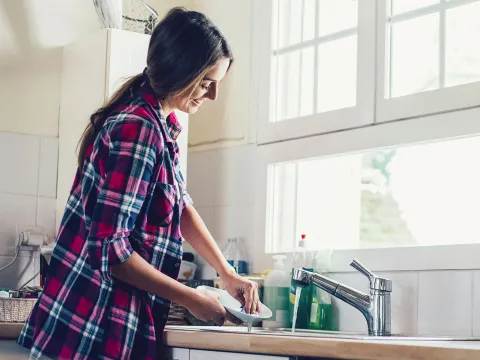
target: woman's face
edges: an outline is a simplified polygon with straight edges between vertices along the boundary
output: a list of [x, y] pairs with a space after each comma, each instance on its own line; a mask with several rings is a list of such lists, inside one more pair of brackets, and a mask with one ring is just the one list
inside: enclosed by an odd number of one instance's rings
[[172, 107], [186, 113], [191, 114], [195, 113], [205, 100], [216, 100], [218, 92], [219, 83], [225, 76], [230, 64], [230, 59], [223, 58], [218, 61], [206, 74], [198, 86], [197, 86], [191, 91], [187, 91], [182, 94], [172, 98], [169, 102]]

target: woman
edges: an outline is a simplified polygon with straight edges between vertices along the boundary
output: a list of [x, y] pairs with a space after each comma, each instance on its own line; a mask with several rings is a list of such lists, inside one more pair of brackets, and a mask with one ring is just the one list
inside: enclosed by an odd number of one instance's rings
[[204, 100], [216, 100], [220, 82], [231, 67], [233, 60], [231, 49], [220, 31], [202, 14], [175, 7], [156, 27], [151, 37], [145, 72], [128, 80], [105, 105], [93, 114], [80, 142], [78, 170], [62, 221], [44, 290], [21, 333], [18, 343], [30, 349], [32, 358], [47, 357], [65, 359], [155, 359], [161, 355], [162, 334], [167, 318], [171, 301], [186, 307], [194, 316], [203, 321], [211, 320], [220, 325], [230, 317], [214, 294], [189, 288], [176, 281], [182, 256], [182, 237], [190, 242], [194, 249], [214, 267], [225, 283], [228, 292], [245, 304], [248, 313], [258, 310], [259, 303], [256, 285], [238, 276], [225, 260], [192, 204], [179, 168], [178, 147], [175, 141], [181, 129], [173, 110], [177, 109], [191, 114], [196, 112]]

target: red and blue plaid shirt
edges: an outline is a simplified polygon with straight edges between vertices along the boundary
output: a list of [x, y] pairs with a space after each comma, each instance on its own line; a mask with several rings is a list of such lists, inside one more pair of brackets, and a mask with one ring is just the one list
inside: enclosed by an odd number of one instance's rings
[[77, 172], [61, 224], [44, 289], [23, 329], [18, 341], [23, 346], [31, 349], [31, 357], [38, 358], [45, 356], [56, 359], [156, 359], [158, 355], [157, 347], [162, 341], [162, 335], [170, 307], [170, 302], [129, 285], [111, 276], [111, 266], [126, 261], [134, 251], [158, 270], [172, 278], [177, 278], [182, 257], [182, 237], [180, 229], [180, 219], [183, 208], [191, 203], [179, 166], [179, 150], [175, 140], [182, 129], [174, 113], [166, 118], [148, 83], [144, 82], [129, 92], [126, 100], [111, 114], [88, 149], [83, 167]]

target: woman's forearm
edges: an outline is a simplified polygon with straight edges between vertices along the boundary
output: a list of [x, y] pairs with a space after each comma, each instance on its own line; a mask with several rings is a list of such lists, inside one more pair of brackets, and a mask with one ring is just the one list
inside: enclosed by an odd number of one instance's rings
[[180, 305], [188, 308], [195, 299], [197, 295], [194, 290], [178, 282], [157, 270], [141, 257], [138, 253], [134, 252], [126, 261], [120, 264], [111, 267], [112, 275], [129, 284], [147, 292], [172, 301]]
[[192, 205], [188, 205], [183, 211], [180, 224], [181, 226], [182, 235], [188, 243], [189, 242], [202, 258], [206, 260], [217, 272], [222, 278], [230, 274], [234, 273], [234, 269], [228, 264], [216, 243], [195, 208]]

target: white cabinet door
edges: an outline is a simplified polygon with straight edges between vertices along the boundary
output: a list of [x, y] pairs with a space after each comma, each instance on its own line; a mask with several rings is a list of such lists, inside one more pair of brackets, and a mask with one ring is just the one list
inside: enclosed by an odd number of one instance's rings
[[223, 360], [227, 359], [230, 360], [287, 360], [290, 358], [285, 356], [263, 355], [252, 354], [238, 353], [226, 352], [214, 351], [194, 350], [190, 350], [190, 360]]
[[195, 0], [188, 7], [206, 14], [221, 30], [225, 34], [233, 49], [235, 60], [231, 70], [219, 87], [219, 93], [216, 101], [205, 101], [197, 113], [191, 115], [189, 134], [189, 150], [203, 150], [245, 143], [249, 141], [250, 126], [253, 110], [251, 106], [252, 90], [250, 79], [251, 66], [250, 62], [251, 48], [251, 22], [252, 0]]
[[115, 29], [108, 29], [107, 64], [107, 92], [106, 96], [111, 97], [114, 93], [126, 80], [132, 76], [142, 73], [146, 65], [147, 56], [150, 37], [151, 36], [134, 32]]
[[190, 358], [190, 351], [189, 349], [181, 348], [168, 348], [167, 351], [166, 358], [169, 360], [189, 360]]

